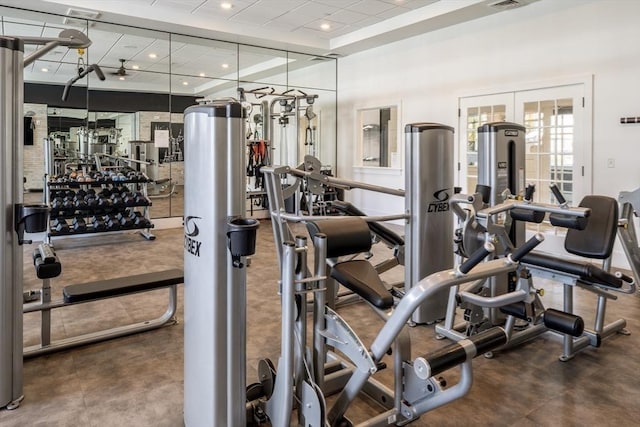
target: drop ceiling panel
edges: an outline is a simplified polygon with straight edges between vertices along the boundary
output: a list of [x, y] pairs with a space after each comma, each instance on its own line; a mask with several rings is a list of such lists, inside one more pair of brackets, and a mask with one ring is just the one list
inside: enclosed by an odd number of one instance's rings
[[360, 2], [360, 0], [313, 0], [313, 2], [320, 4], [341, 8], [345, 8], [353, 4]]
[[382, 0], [382, 1], [399, 6], [410, 9], [415, 9], [429, 5], [441, 0], [407, 0], [400, 2], [393, 0]]
[[369, 15], [345, 9], [341, 9], [333, 13], [329, 16], [327, 18], [335, 22], [339, 22], [339, 23], [352, 25], [361, 21], [369, 17]]
[[288, 14], [292, 14], [300, 18], [301, 22], [307, 19], [318, 19], [323, 18], [337, 11], [342, 8], [338, 7], [330, 6], [312, 2], [306, 2], [286, 13]]
[[261, 25], [286, 13], [300, 4], [300, 1], [290, 0], [286, 0], [284, 1], [279, 1], [259, 2], [238, 12], [229, 18], [230, 21], [235, 22], [258, 25]]
[[353, 11], [369, 15], [376, 15], [383, 12], [396, 7], [394, 4], [390, 4], [379, 0], [366, 0], [351, 5], [347, 7], [347, 9]]
[[152, 4], [154, 7], [159, 8], [176, 9], [182, 11], [186, 11], [190, 12], [205, 2], [204, 0], [160, 0], [148, 2], [148, 0], [146, 0], [142, 3]]

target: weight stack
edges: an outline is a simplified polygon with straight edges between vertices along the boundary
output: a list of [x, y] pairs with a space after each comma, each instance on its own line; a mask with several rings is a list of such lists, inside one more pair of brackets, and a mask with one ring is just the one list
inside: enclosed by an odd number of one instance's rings
[[[453, 215], [449, 207], [449, 199], [454, 194], [454, 128], [436, 123], [417, 123], [405, 125], [405, 151], [406, 155], [405, 176], [405, 208], [411, 219], [405, 228], [406, 253], [409, 258], [409, 265], [405, 265], [405, 288], [407, 292], [422, 279], [433, 273], [453, 267]], [[413, 314], [412, 320], [417, 323], [432, 323], [445, 317], [449, 289], [445, 289], [421, 305]]]
[[[526, 149], [525, 142], [526, 127], [518, 124], [507, 122], [486, 123], [478, 128], [478, 184], [490, 187], [489, 205], [493, 206], [503, 202], [502, 193], [506, 190], [515, 195], [524, 194], [526, 177], [525, 172]], [[488, 285], [491, 297], [499, 295], [515, 289], [517, 279], [514, 273], [502, 273], [488, 279]], [[510, 238], [515, 247], [519, 247], [526, 242], [526, 236], [525, 221], [513, 221], [508, 232]], [[492, 326], [504, 324], [505, 317], [496, 309], [484, 309]]]

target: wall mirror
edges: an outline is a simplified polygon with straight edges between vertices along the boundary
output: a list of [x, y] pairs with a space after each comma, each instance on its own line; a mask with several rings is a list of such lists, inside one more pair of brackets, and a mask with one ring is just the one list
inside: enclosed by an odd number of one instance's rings
[[358, 128], [358, 141], [360, 166], [368, 167], [401, 168], [401, 152], [398, 133], [398, 108], [395, 106], [384, 107], [361, 109], [357, 111]]
[[[42, 191], [44, 168], [44, 138], [51, 136], [66, 150], [78, 150], [78, 133], [81, 129], [93, 138], [95, 149], [111, 155], [136, 158], [143, 152], [147, 162], [146, 171], [152, 181], [148, 187], [153, 203], [150, 213], [153, 218], [182, 216], [183, 212], [184, 154], [183, 110], [200, 99], [234, 98], [241, 101], [249, 110], [246, 125], [247, 164], [265, 161], [256, 157], [255, 144], [269, 138], [269, 150], [260, 151], [272, 164], [299, 165], [307, 154], [317, 156], [328, 170], [336, 167], [336, 59], [176, 34], [154, 30], [80, 19], [5, 6], [0, 6], [3, 36], [56, 36], [62, 29], [73, 28], [86, 33], [94, 44], [83, 51], [55, 49], [25, 69], [25, 123], [29, 122], [31, 145], [25, 145], [24, 168], [27, 179], [26, 189]], [[61, 100], [62, 89], [68, 80], [75, 77], [83, 64], [98, 64], [107, 78], [102, 82], [92, 73], [76, 82], [66, 102]], [[256, 177], [247, 173], [248, 184]], [[35, 48], [27, 47], [26, 55]], [[248, 90], [241, 95], [240, 88]]]

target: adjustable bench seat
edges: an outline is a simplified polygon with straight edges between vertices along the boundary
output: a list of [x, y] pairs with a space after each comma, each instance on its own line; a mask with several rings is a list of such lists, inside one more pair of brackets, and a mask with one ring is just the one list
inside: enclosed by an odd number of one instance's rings
[[63, 290], [64, 302], [68, 304], [113, 297], [167, 287], [174, 285], [180, 284], [184, 282], [184, 274], [182, 270], [178, 269], [169, 270], [124, 277], [66, 286]]
[[[307, 227], [312, 237], [320, 233], [327, 236], [327, 258], [337, 258], [341, 256], [350, 255], [369, 251], [371, 247], [371, 232], [366, 221], [358, 217], [351, 217], [332, 220], [321, 220], [308, 222]], [[336, 263], [331, 267], [331, 276], [338, 282], [377, 308], [384, 310], [391, 308], [394, 302], [392, 294], [385, 287], [373, 265], [365, 260], [350, 260]]]

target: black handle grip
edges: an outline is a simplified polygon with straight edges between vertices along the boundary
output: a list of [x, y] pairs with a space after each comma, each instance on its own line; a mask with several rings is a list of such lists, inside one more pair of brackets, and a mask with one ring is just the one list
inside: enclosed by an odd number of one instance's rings
[[93, 64], [88, 67], [88, 68], [91, 72], [91, 70], [94, 71], [100, 80], [103, 81], [105, 80], [105, 76], [100, 67], [96, 64]]
[[564, 205], [566, 202], [566, 200], [560, 191], [556, 184], [552, 184], [551, 186], [550, 184], [550, 189], [554, 195], [556, 199], [560, 205]]
[[512, 261], [517, 262], [524, 256], [532, 250], [537, 246], [544, 240], [544, 236], [540, 233], [537, 233], [521, 246], [514, 251], [511, 255]]
[[616, 271], [614, 274], [616, 277], [628, 283], [633, 283], [634, 279], [630, 276], [619, 271]]
[[490, 203], [491, 187], [485, 185], [477, 184], [475, 190], [475, 192], [480, 194], [482, 198], [483, 203], [487, 204]]
[[535, 191], [535, 186], [534, 184], [530, 184], [526, 186], [524, 198], [527, 201], [532, 201], [533, 199], [533, 195]]
[[482, 247], [478, 249], [464, 262], [460, 265], [458, 269], [460, 273], [465, 274], [467, 273], [474, 267], [479, 263], [488, 255], [493, 252], [494, 252], [495, 248], [492, 243], [486, 242]]

